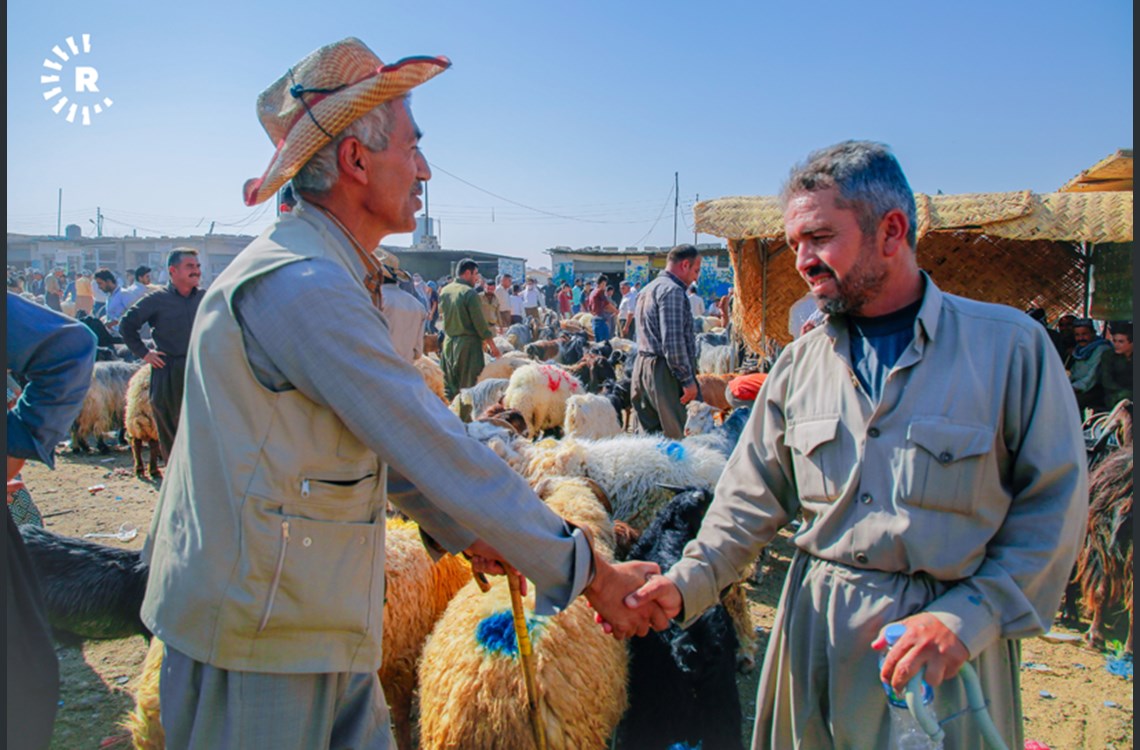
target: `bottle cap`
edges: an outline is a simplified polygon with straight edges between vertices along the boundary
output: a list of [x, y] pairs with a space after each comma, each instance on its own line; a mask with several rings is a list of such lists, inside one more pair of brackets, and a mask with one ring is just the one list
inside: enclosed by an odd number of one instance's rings
[[894, 623], [886, 627], [884, 634], [888, 646], [893, 646], [906, 632], [907, 626], [901, 623]]

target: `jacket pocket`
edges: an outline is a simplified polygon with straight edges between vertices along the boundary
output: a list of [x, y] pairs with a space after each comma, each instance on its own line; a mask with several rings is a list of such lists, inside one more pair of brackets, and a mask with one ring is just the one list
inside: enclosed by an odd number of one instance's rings
[[383, 600], [382, 551], [384, 535], [384, 520], [359, 522], [317, 520], [285, 512], [281, 504], [250, 497], [248, 503], [245, 546], [250, 573], [240, 585], [247, 589], [248, 601], [257, 603], [257, 633], [341, 632], [365, 635], [380, 614]]
[[908, 442], [914, 445], [913, 458], [914, 463], [913, 484], [908, 499], [912, 504], [922, 508], [972, 515], [981, 500], [983, 479], [987, 468], [987, 458], [993, 446], [995, 432], [993, 427], [974, 424], [955, 423], [940, 417], [914, 419], [908, 428]]
[[837, 499], [842, 489], [843, 464], [838, 437], [839, 417], [835, 416], [817, 417], [789, 423], [785, 432], [785, 442], [791, 448], [796, 487], [801, 500], [819, 502], [832, 502]]

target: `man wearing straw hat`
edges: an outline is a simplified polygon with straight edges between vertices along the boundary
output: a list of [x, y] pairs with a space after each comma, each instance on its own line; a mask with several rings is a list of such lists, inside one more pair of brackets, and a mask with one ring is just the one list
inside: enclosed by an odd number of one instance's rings
[[[1042, 327], [1016, 309], [945, 295], [916, 264], [915, 199], [895, 157], [881, 143], [847, 142], [816, 152], [792, 172], [783, 192], [786, 237], [800, 273], [828, 318], [786, 348], [756, 396], [754, 412], [717, 486], [714, 500], [681, 562], [628, 599], [631, 606], [654, 601], [686, 625], [698, 617], [800, 510], [804, 515], [760, 680], [753, 745], [758, 748], [817, 747], [888, 748], [890, 721], [880, 678], [901, 691], [923, 669], [946, 733], [945, 748], [982, 748], [981, 722], [968, 711], [963, 680], [952, 679], [969, 659], [980, 678], [991, 716], [1009, 748], [1022, 748], [1018, 640], [1044, 633], [1052, 623], [1082, 537], [1087, 513], [1087, 477], [1079, 421], [1061, 363]], [[901, 621], [907, 630], [878, 667], [884, 625]]]
[[431, 177], [408, 104], [408, 91], [449, 67], [447, 58], [417, 57], [386, 65], [358, 39], [348, 39], [319, 49], [293, 66], [258, 97], [258, 117], [277, 149], [264, 176], [245, 183], [245, 203], [256, 206], [291, 180], [299, 201], [235, 258], [204, 295], [189, 345], [183, 421], [158, 503], [146, 553], [151, 568], [141, 616], [166, 647], [160, 689], [166, 745], [179, 748], [331, 747], [384, 748], [392, 745], [388, 714], [376, 673], [381, 661], [385, 512], [389, 500], [413, 517], [437, 550], [471, 553], [478, 570], [501, 571], [504, 559], [537, 587], [536, 610], [551, 614], [585, 591], [596, 610], [618, 618], [622, 633], [647, 632], [647, 617], [623, 615], [620, 595], [657, 568], [641, 564], [613, 566], [593, 554], [588, 538], [549, 511], [522, 480], [482, 444], [467, 437], [462, 424], [427, 388], [417, 371], [395, 351], [382, 309], [382, 270], [374, 252], [385, 235], [413, 231], [422, 182]]

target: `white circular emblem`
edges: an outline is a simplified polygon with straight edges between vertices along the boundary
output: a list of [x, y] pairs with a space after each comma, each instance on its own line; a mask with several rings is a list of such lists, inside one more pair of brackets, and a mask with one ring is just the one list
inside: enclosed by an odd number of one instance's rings
[[81, 44], [77, 44], [75, 37], [67, 37], [64, 45], [57, 45], [52, 48], [52, 55], [44, 59], [43, 66], [48, 71], [41, 75], [40, 82], [45, 85], [44, 98], [56, 114], [64, 115], [66, 122], [73, 123], [78, 119], [84, 125], [90, 125], [92, 115], [98, 115], [114, 103], [100, 91], [98, 85], [98, 72], [95, 67], [82, 64], [82, 55], [91, 53], [91, 34], [81, 34]]

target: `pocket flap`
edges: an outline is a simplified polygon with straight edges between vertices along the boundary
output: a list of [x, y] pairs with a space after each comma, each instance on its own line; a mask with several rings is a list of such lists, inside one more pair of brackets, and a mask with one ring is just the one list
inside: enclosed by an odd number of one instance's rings
[[810, 455], [819, 445], [835, 439], [839, 422], [839, 416], [830, 416], [789, 423], [786, 430], [785, 442], [790, 446], [804, 455]]
[[954, 423], [940, 419], [916, 419], [909, 425], [908, 438], [933, 456], [941, 463], [948, 463], [972, 456], [982, 455], [988, 452], [993, 442], [994, 428], [977, 425]]

